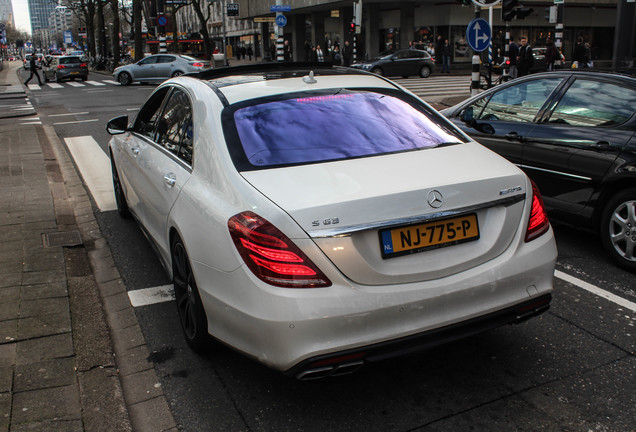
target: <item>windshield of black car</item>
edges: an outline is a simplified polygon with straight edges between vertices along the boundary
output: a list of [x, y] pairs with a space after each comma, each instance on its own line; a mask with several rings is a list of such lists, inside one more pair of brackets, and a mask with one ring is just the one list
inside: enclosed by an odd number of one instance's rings
[[331, 94], [319, 94], [275, 100], [266, 100], [236, 109], [233, 113], [233, 123], [240, 145], [235, 146], [242, 150], [233, 155], [239, 169], [258, 169], [348, 159], [424, 149], [464, 142], [464, 137], [438, 115], [422, 105], [407, 101], [401, 93], [388, 94], [369, 91], [350, 92], [340, 90]]

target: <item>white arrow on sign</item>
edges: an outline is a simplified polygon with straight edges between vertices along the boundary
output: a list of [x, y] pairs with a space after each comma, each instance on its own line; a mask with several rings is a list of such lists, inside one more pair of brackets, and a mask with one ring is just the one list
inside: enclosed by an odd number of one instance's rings
[[[483, 43], [480, 40], [484, 42], [488, 41], [488, 35], [481, 32], [481, 26], [480, 28], [479, 22], [476, 22], [474, 26], [475, 34], [475, 39], [477, 44], [480, 45]], [[481, 36], [480, 37], [480, 32], [483, 35]]]

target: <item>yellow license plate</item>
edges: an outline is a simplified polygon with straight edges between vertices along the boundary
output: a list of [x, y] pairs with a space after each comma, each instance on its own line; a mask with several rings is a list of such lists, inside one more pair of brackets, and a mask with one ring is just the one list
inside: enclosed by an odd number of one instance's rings
[[436, 248], [445, 247], [479, 239], [480, 233], [476, 214], [472, 213], [462, 216], [384, 230], [380, 231], [380, 239], [383, 259], [390, 258], [424, 251]]

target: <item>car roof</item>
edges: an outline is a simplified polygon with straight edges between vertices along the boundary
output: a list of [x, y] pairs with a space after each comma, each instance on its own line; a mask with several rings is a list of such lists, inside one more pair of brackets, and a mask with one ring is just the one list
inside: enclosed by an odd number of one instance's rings
[[188, 77], [197, 78], [205, 82], [216, 91], [226, 105], [250, 99], [288, 93], [338, 88], [375, 88], [398, 89], [396, 84], [385, 78], [361, 70], [338, 66], [327, 63], [279, 63], [264, 63], [216, 68], [184, 75]]

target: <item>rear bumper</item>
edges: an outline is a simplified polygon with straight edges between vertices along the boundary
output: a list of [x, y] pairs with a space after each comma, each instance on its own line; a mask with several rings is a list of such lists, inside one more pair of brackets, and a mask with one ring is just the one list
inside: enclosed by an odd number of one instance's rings
[[549, 310], [552, 294], [546, 294], [539, 297], [511, 307], [469, 320], [402, 338], [349, 350], [342, 351], [314, 357], [305, 360], [283, 373], [287, 375], [303, 380], [317, 379], [329, 376], [335, 376], [353, 372], [368, 362], [379, 361], [420, 351], [481, 333], [501, 326], [506, 324], [519, 323]]

